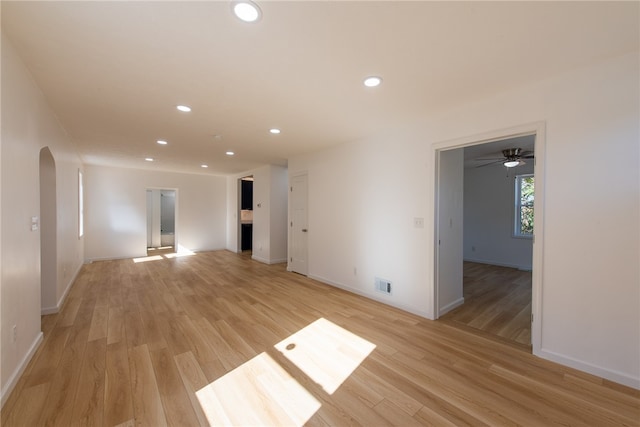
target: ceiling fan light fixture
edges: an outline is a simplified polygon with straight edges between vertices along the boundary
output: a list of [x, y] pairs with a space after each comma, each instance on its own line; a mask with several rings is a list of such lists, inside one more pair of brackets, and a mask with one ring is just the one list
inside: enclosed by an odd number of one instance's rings
[[520, 161], [516, 159], [511, 159], [504, 162], [503, 165], [508, 168], [512, 168], [520, 165]]

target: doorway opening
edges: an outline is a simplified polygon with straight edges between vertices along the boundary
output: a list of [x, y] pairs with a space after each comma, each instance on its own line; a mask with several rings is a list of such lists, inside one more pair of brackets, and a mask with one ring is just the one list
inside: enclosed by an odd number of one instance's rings
[[[53, 313], [57, 312], [57, 213], [56, 190], [56, 165], [52, 154], [48, 147], [43, 147], [40, 152], [39, 159], [40, 201], [40, 259], [41, 281], [41, 309], [43, 314]], [[32, 226], [37, 227], [38, 219], [32, 219]]]
[[238, 198], [239, 204], [238, 208], [239, 212], [238, 217], [238, 252], [241, 253], [245, 252], [251, 255], [253, 246], [253, 192], [254, 180], [253, 176], [246, 176], [238, 179]]
[[292, 176], [290, 184], [289, 215], [289, 249], [288, 270], [303, 275], [308, 275], [308, 217], [307, 213], [308, 201], [308, 178], [306, 173], [300, 173]]
[[[436, 186], [435, 270], [434, 289], [435, 317], [449, 325], [535, 353], [539, 348], [540, 338], [541, 238], [543, 196], [539, 176], [542, 177], [542, 154], [544, 147], [544, 127], [540, 124], [527, 130], [490, 138], [455, 142], [436, 150], [437, 169]], [[525, 189], [518, 187], [527, 184]]]
[[176, 207], [177, 191], [174, 189], [147, 189], [147, 255], [157, 255], [163, 253], [174, 253], [177, 245], [176, 236]]

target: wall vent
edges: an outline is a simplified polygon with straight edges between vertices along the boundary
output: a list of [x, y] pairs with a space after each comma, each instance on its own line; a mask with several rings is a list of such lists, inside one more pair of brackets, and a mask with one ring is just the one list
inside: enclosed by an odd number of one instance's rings
[[391, 288], [392, 284], [389, 280], [383, 279], [376, 277], [375, 280], [375, 289], [380, 292], [386, 293], [387, 294], [391, 294]]

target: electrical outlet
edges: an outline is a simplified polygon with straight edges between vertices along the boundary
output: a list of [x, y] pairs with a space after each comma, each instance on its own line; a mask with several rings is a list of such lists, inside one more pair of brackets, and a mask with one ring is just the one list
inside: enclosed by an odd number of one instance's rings
[[12, 341], [15, 343], [17, 340], [17, 325], [13, 325], [12, 330], [13, 334], [12, 335]]
[[417, 228], [424, 228], [424, 218], [419, 217], [415, 217], [414, 220], [414, 227]]

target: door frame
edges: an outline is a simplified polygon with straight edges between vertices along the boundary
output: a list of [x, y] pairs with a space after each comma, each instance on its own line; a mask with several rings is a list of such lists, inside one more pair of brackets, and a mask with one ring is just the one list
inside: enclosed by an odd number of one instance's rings
[[[243, 176], [237, 179], [237, 195], [236, 218], [237, 218], [236, 227], [237, 240], [236, 249], [236, 253], [242, 253], [242, 219], [241, 215], [242, 211], [242, 182], [245, 178], [249, 178], [253, 181], [255, 187], [255, 177], [253, 173]], [[252, 253], [253, 251], [253, 241], [252, 243]]]
[[439, 311], [438, 300], [438, 273], [439, 251], [438, 238], [439, 220], [438, 216], [439, 206], [439, 192], [440, 186], [438, 169], [441, 151], [488, 143], [515, 137], [535, 134], [535, 153], [534, 174], [536, 178], [535, 199], [536, 208], [534, 213], [535, 229], [533, 243], [532, 276], [532, 311], [531, 334], [532, 354], [537, 355], [541, 354], [542, 344], [542, 314], [544, 238], [545, 186], [545, 162], [546, 128], [544, 120], [505, 129], [497, 130], [441, 142], [432, 145], [430, 152], [430, 163], [434, 172], [434, 182], [433, 193], [428, 199], [430, 206], [429, 212], [433, 215], [432, 243], [433, 253], [427, 261], [433, 275], [430, 279], [431, 297], [431, 319], [437, 319]]
[[[177, 254], [178, 250], [179, 240], [179, 230], [178, 226], [179, 222], [179, 188], [159, 187], [155, 187], [149, 186], [145, 188], [146, 221], [147, 225], [147, 234], [149, 229], [149, 208], [146, 197], [148, 191], [175, 191], [174, 217], [174, 250]], [[149, 244], [145, 243], [145, 253], [147, 252]], [[159, 216], [159, 225], [161, 224]], [[148, 235], [146, 240], [148, 243]], [[158, 214], [161, 215], [160, 211]]]
[[[307, 200], [305, 209], [307, 218], [307, 228], [309, 224], [309, 211], [308, 207], [309, 201], [309, 175], [307, 170], [303, 170], [289, 175], [289, 184], [288, 211], [287, 230], [288, 240], [287, 267], [287, 271], [293, 272], [291, 257], [292, 257], [293, 237], [292, 223], [293, 219], [293, 212], [292, 195], [293, 181], [296, 177], [305, 176], [306, 178], [306, 184]], [[308, 276], [309, 272], [309, 263], [308, 238], [305, 250], [305, 257], [306, 271], [304, 275]]]

